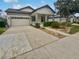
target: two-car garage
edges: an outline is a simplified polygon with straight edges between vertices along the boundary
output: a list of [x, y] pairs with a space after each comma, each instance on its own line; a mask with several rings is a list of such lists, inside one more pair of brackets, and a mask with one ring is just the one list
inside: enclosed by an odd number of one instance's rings
[[24, 17], [11, 17], [11, 26], [14, 26], [12, 27], [17, 26], [26, 26], [30, 25], [30, 18]]
[[31, 16], [24, 15], [24, 16], [17, 15], [17, 16], [12, 15], [8, 17], [7, 22], [8, 20], [8, 24], [10, 27], [21, 26], [29, 26], [30, 25], [31, 17]]

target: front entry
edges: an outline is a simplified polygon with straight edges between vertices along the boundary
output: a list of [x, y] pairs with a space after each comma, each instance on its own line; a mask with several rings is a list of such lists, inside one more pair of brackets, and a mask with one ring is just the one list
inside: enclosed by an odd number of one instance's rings
[[41, 16], [41, 22], [45, 22], [45, 16]]

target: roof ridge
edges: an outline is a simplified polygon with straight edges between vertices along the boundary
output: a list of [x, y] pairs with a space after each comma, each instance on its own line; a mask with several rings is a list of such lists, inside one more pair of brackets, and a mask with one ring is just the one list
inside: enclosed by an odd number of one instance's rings
[[25, 6], [27, 7], [24, 7], [17, 10], [21, 10], [27, 8], [31, 8], [33, 10], [35, 9], [30, 6]]
[[55, 13], [55, 11], [47, 4], [45, 5], [40, 7], [34, 10], [32, 13], [42, 8], [47, 7], [51, 9], [51, 11]]

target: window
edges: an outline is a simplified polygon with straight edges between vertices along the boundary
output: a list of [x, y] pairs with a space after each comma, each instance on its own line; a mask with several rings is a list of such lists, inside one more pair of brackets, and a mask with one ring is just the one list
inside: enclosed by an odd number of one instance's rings
[[35, 22], [35, 16], [32, 16], [32, 21]]

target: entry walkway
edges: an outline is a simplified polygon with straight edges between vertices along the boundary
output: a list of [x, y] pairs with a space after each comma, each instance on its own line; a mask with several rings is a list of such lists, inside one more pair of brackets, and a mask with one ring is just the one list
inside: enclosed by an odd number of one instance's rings
[[56, 33], [58, 33], [65, 36], [70, 36], [70, 34], [65, 33], [54, 29], [48, 28], [47, 27], [45, 28]]

